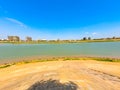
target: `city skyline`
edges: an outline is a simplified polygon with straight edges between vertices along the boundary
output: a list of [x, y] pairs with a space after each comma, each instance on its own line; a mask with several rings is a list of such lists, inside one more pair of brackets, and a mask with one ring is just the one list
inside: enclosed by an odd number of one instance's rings
[[81, 39], [84, 37], [101, 38], [108, 37], [112, 37], [114, 36], [119, 37], [120, 35], [120, 8], [119, 3], [120, 1], [116, 0], [112, 1], [113, 0], [103, 0], [99, 1], [93, 0], [92, 1], [88, 0], [83, 1], [77, 0], [62, 0], [58, 1], [54, 0], [46, 0], [42, 1], [34, 0], [30, 0], [28, 3], [28, 0], [16, 0], [0, 0], [0, 38], [7, 38], [7, 36], [15, 35], [20, 36], [21, 39], [23, 39], [27, 36], [31, 36], [34, 39], [48, 39], [46, 40], [55, 39]]

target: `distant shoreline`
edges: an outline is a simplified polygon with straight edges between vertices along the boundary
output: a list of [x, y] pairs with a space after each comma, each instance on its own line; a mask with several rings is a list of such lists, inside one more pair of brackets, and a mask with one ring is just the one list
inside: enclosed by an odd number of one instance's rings
[[106, 40], [70, 40], [72, 41], [67, 40], [55, 41], [57, 40], [51, 41], [39, 41], [41, 42], [37, 41], [32, 41], [28, 42], [22, 41], [14, 41], [16, 42], [12, 41], [0, 41], [0, 45], [1, 43], [14, 44], [60, 44], [73, 43], [88, 43], [101, 42], [120, 42], [120, 39], [112, 39], [108, 40], [104, 39]]

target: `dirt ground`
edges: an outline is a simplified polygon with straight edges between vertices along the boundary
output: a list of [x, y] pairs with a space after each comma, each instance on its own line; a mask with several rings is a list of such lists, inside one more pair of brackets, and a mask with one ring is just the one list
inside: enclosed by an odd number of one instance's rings
[[[79, 87], [76, 89], [70, 89], [73, 90], [120, 90], [120, 63], [114, 62], [106, 62], [90, 60], [83, 61], [81, 60], [76, 60], [72, 61], [58, 61], [44, 62], [30, 63], [28, 64], [14, 65], [10, 67], [6, 68], [0, 69], [0, 90], [25, 90], [32, 86], [35, 83], [42, 80], [46, 81], [50, 79], [53, 80], [58, 80], [62, 83], [72, 82], [76, 84]], [[51, 90], [58, 90], [56, 89], [48, 89]]]

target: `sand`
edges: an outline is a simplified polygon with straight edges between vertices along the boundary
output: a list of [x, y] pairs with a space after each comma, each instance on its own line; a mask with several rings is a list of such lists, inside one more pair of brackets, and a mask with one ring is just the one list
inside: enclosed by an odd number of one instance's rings
[[[56, 61], [44, 62], [30, 63], [26, 64], [14, 65], [13, 66], [1, 69], [0, 70], [0, 90], [25, 90], [29, 88], [37, 82], [42, 80], [46, 81], [53, 80], [59, 81], [59, 83], [67, 83], [71, 82], [77, 85], [77, 88], [71, 89], [68, 90], [120, 90], [120, 63], [114, 62], [106, 62], [91, 60], [75, 60], [73, 61]], [[51, 90], [63, 90], [59, 88], [61, 87], [52, 87], [55, 89], [48, 89]]]

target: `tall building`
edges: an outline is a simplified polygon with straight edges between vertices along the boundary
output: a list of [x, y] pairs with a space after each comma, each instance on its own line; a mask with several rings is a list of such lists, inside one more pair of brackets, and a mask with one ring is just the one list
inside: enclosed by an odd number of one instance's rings
[[27, 42], [32, 41], [32, 37], [26, 37], [26, 41], [29, 41]]
[[8, 36], [8, 41], [20, 41], [20, 40], [19, 36]]

